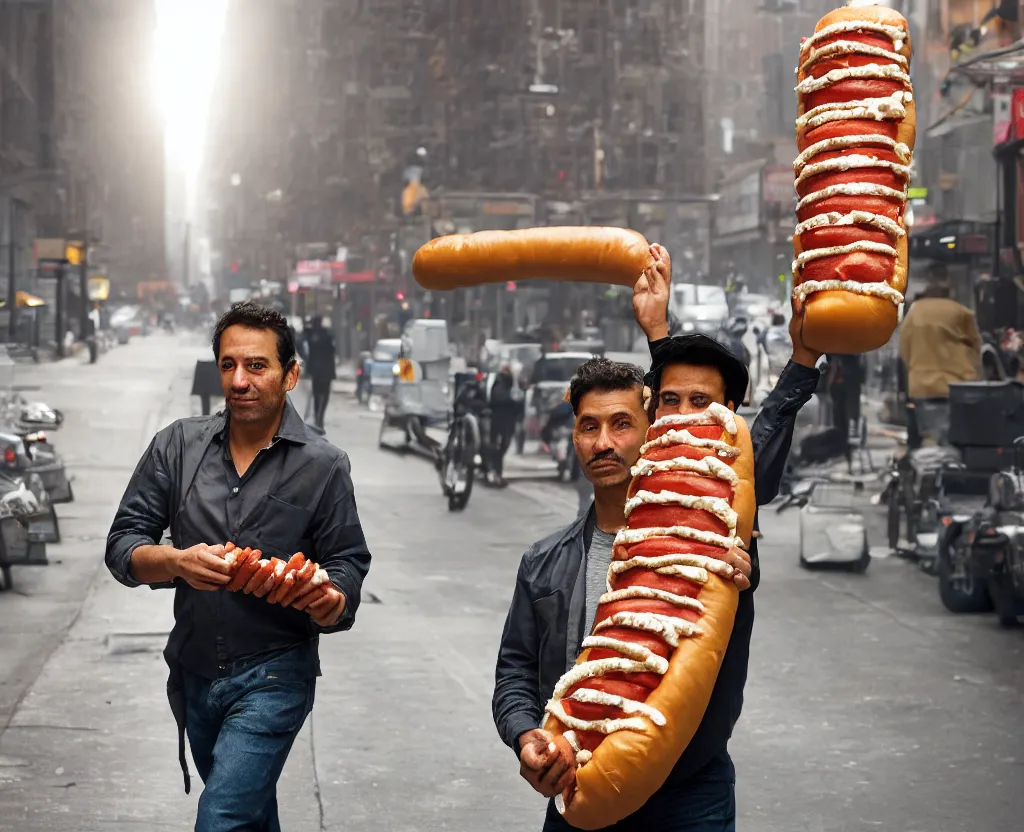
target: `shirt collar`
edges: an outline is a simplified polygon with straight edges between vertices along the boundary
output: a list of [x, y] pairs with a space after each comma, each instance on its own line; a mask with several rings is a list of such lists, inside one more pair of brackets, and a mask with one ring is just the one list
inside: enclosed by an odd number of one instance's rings
[[[286, 396], [281, 423], [273, 441], [283, 439], [298, 444], [307, 444], [311, 438], [309, 429], [292, 404], [290, 397]], [[216, 434], [217, 439], [222, 442], [226, 439], [229, 421], [228, 411], [225, 409], [221, 415], [222, 425]]]

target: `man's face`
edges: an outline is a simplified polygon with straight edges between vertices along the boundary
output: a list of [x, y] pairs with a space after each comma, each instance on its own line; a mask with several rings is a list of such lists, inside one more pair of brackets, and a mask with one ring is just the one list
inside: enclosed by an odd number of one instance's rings
[[661, 383], [655, 416], [657, 420], [668, 415], [697, 413], [705, 410], [713, 403], [733, 405], [725, 402], [725, 384], [723, 376], [717, 368], [710, 366], [674, 363], [667, 366], [662, 372]]
[[277, 337], [273, 331], [235, 325], [227, 328], [221, 337], [219, 363], [222, 387], [231, 418], [240, 422], [258, 422], [278, 417], [283, 407], [286, 393], [294, 389], [300, 371], [296, 364], [286, 373], [278, 358]]
[[580, 401], [573, 434], [574, 447], [586, 478], [597, 488], [619, 487], [631, 479], [630, 469], [638, 460], [649, 423], [642, 406], [640, 388], [635, 389], [606, 392], [595, 391], [584, 395]]

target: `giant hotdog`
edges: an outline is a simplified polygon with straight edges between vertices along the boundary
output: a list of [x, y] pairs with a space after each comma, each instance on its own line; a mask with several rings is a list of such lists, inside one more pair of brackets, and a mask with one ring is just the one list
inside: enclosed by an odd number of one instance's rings
[[412, 267], [414, 277], [423, 288], [430, 290], [447, 290], [487, 284], [533, 279], [610, 283], [633, 287], [650, 262], [649, 244], [641, 234], [627, 229], [599, 227], [547, 227], [508, 231], [483, 231], [469, 234], [440, 237], [421, 247], [414, 256]]
[[738, 600], [731, 567], [720, 558], [731, 545], [749, 546], [754, 516], [753, 451], [744, 420], [719, 404], [702, 413], [665, 417], [651, 426], [629, 489], [626, 527], [616, 537], [608, 578], [608, 592], [600, 598], [594, 625], [575, 666], [560, 679], [547, 706], [546, 729], [568, 741], [576, 752], [577, 768], [575, 787], [567, 801], [556, 801], [566, 820], [574, 827], [590, 831], [606, 827], [638, 810], [664, 782], [696, 732], [708, 704], [732, 631]]
[[794, 163], [798, 223], [794, 235], [794, 296], [807, 302], [801, 337], [806, 345], [821, 352], [854, 354], [869, 351], [887, 343], [896, 327], [907, 281], [908, 249], [904, 218], [916, 129], [916, 115], [909, 70], [912, 51], [907, 22], [899, 13], [882, 6], [838, 8], [820, 20], [813, 35], [802, 42], [798, 67], [796, 136], [799, 153]]

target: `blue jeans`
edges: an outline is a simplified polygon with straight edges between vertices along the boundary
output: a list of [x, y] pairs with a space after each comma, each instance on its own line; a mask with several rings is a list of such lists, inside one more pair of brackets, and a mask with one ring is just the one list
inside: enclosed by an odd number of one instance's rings
[[186, 731], [197, 770], [204, 783], [195, 828], [195, 832], [227, 832], [231, 830], [258, 830], [262, 832], [280, 832], [276, 794], [276, 786], [295, 738], [313, 706], [316, 678], [309, 676], [308, 667], [297, 662], [292, 653], [286, 653], [232, 676], [212, 681], [183, 670], [183, 684], [186, 701]]
[[[736, 832], [735, 771], [729, 754], [724, 751], [696, 774], [677, 784], [671, 779], [639, 810], [618, 823], [605, 828], [606, 832]], [[573, 828], [558, 814], [550, 800], [542, 832], [572, 832]]]

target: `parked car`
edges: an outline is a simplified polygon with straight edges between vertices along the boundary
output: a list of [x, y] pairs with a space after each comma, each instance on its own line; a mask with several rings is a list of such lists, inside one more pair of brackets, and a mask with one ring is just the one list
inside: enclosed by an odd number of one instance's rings
[[679, 319], [683, 334], [698, 332], [714, 337], [723, 323], [729, 316], [729, 305], [726, 292], [722, 286], [682, 283], [673, 285], [669, 310]]
[[372, 395], [386, 396], [391, 389], [395, 378], [398, 359], [402, 356], [402, 347], [403, 343], [401, 338], [378, 339], [369, 356], [365, 357], [357, 372], [357, 397], [360, 403], [367, 403]]

